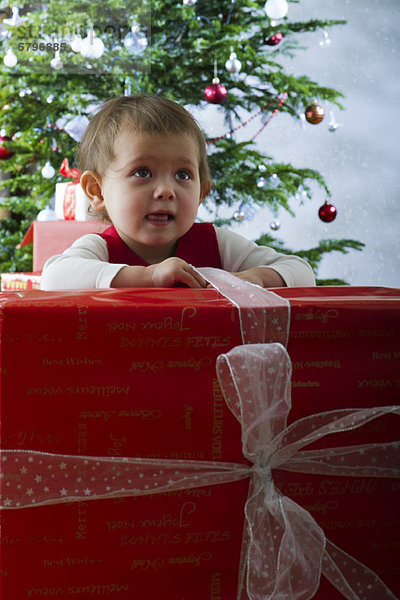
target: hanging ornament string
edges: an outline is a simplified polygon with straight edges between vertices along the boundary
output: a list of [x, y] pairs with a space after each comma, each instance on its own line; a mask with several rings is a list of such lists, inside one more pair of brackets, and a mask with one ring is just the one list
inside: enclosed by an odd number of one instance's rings
[[285, 92], [280, 99], [278, 104], [275, 108], [272, 113], [267, 120], [251, 139], [254, 140], [266, 127], [270, 122], [275, 115], [288, 97], [288, 94]]
[[220, 83], [220, 79], [218, 77], [217, 60], [214, 60], [214, 76], [212, 82], [212, 84], [207, 86], [204, 91], [204, 96], [206, 101], [212, 104], [221, 104], [225, 101], [227, 94], [227, 90], [225, 86]]
[[231, 135], [241, 128], [246, 126], [258, 116], [263, 113], [274, 104], [279, 100], [279, 101], [269, 118], [263, 125], [259, 131], [251, 138], [255, 139], [268, 124], [278, 111], [283, 104], [287, 98], [288, 94], [286, 92], [282, 96], [279, 92], [269, 103], [264, 106], [257, 112], [248, 119], [244, 121], [224, 134], [218, 137], [207, 140], [207, 145], [212, 144]]

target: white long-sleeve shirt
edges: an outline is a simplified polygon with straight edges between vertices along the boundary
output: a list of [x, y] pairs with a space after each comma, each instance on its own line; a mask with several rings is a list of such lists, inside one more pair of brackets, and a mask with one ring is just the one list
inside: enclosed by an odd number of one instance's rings
[[[127, 264], [115, 264], [109, 262], [107, 243], [99, 234], [87, 234], [77, 240], [66, 250], [62, 254], [51, 257], [44, 266], [41, 281], [41, 290], [50, 290], [110, 288], [113, 279], [121, 268]], [[281, 254], [268, 247], [260, 246], [236, 233], [226, 229], [215, 227], [220, 255], [223, 269], [230, 272], [239, 272], [254, 267], [265, 266], [273, 269], [282, 277], [288, 287], [299, 286], [306, 287], [315, 285], [315, 280], [313, 272], [309, 264], [304, 260], [296, 256]]]

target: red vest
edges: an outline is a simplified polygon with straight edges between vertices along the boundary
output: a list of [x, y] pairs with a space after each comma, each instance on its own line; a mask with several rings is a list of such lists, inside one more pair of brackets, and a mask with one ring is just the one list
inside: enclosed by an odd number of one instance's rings
[[[194, 223], [187, 233], [178, 240], [175, 256], [181, 258], [195, 267], [207, 267], [222, 268], [217, 239], [215, 229], [211, 223]], [[148, 266], [148, 264], [135, 254], [120, 238], [114, 226], [111, 226], [99, 235], [106, 241], [109, 255], [109, 262], [118, 264], [122, 263], [131, 266]]]

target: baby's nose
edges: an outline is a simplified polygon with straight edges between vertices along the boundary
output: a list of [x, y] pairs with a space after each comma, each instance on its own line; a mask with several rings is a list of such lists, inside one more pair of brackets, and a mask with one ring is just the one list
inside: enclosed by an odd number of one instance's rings
[[156, 187], [154, 195], [156, 199], [163, 200], [167, 200], [165, 199], [171, 200], [175, 199], [175, 192], [173, 188], [172, 184], [166, 181], [162, 181]]

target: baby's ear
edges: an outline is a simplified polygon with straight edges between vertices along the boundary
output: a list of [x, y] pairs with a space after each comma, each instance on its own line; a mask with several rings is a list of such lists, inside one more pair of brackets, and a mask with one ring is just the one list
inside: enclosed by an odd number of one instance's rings
[[200, 203], [207, 197], [210, 192], [211, 188], [211, 182], [210, 180], [206, 180], [201, 184], [201, 188]]
[[105, 209], [104, 199], [102, 194], [101, 183], [101, 178], [96, 172], [89, 170], [82, 172], [80, 182], [83, 190], [85, 194], [88, 198], [90, 203], [94, 210], [99, 211]]

